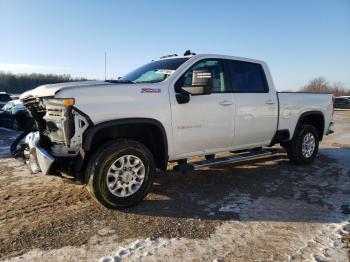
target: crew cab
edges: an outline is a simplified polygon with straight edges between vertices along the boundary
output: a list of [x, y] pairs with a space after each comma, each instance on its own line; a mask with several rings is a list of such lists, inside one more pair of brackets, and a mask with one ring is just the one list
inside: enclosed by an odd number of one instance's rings
[[[23, 94], [20, 98], [30, 116], [35, 119], [36, 127], [27, 134], [21, 146], [29, 167], [33, 173], [40, 172], [46, 174], [64, 172], [87, 184], [90, 190], [99, 202], [109, 208], [124, 208], [135, 204], [142, 200], [150, 190], [156, 169], [166, 170], [169, 161], [177, 161], [179, 170], [195, 169], [211, 165], [263, 157], [271, 153], [265, 149], [279, 143], [286, 149], [291, 162], [298, 164], [307, 164], [312, 162], [317, 154], [319, 143], [325, 135], [332, 133], [333, 102], [331, 94], [320, 94], [285, 92], [276, 92], [268, 66], [262, 61], [232, 56], [205, 54], [197, 55], [187, 51], [183, 56], [172, 55], [150, 62], [114, 81], [89, 81], [44, 85]], [[204, 155], [206, 160], [188, 164], [186, 158]], [[217, 158], [216, 154], [222, 152], [233, 152], [232, 156]]]

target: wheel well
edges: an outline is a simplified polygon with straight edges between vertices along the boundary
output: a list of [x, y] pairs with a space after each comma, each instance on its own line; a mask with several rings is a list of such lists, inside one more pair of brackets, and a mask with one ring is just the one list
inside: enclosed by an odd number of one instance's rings
[[305, 114], [300, 117], [299, 122], [297, 126], [298, 128], [300, 125], [304, 125], [306, 124], [314, 126], [317, 129], [320, 141], [322, 140], [324, 131], [324, 127], [325, 123], [323, 114], [321, 113], [316, 112], [314, 113], [309, 113]]
[[92, 138], [90, 139], [89, 144], [86, 149], [91, 152], [95, 151], [98, 147], [107, 142], [119, 138], [131, 139], [139, 142], [143, 144], [150, 150], [154, 157], [156, 163], [156, 167], [160, 169], [165, 170], [166, 169], [168, 160], [167, 143], [165, 131], [161, 129], [158, 125], [151, 123], [125, 123], [123, 124], [110, 125], [99, 129], [94, 133]]

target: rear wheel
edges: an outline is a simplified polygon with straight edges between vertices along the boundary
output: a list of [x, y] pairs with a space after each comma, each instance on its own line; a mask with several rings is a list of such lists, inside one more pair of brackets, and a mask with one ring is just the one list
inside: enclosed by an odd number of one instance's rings
[[311, 125], [301, 125], [296, 132], [292, 140], [288, 143], [287, 150], [288, 157], [290, 158], [291, 162], [297, 164], [301, 165], [306, 164], [313, 162], [316, 157], [318, 151], [319, 143], [319, 137], [317, 129]]
[[88, 189], [92, 194], [100, 203], [108, 208], [115, 209], [120, 209], [134, 205], [141, 201], [147, 194], [151, 188], [156, 170], [153, 157], [149, 150], [142, 144], [136, 141], [128, 140], [119, 140], [98, 150], [94, 157], [90, 161], [90, 166], [86, 169], [90, 177], [88, 185]]

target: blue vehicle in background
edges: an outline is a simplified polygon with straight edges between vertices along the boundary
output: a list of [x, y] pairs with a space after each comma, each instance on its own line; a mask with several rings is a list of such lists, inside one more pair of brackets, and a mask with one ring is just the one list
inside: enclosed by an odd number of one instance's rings
[[19, 100], [9, 100], [0, 110], [0, 127], [4, 127], [16, 130], [23, 130], [27, 127], [31, 125], [33, 125], [33, 120], [29, 117], [26, 115], [24, 106], [23, 105]]

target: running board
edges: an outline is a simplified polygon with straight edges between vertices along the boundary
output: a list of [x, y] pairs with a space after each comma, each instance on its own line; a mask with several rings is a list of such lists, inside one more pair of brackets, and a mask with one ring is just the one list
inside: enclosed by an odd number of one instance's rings
[[206, 167], [223, 164], [236, 163], [242, 162], [254, 159], [262, 158], [267, 157], [272, 155], [273, 153], [272, 151], [262, 150], [258, 151], [250, 151], [239, 154], [233, 156], [216, 158], [212, 159], [195, 162], [193, 162], [185, 164], [176, 165], [173, 170], [175, 170], [183, 172], [197, 170]]

